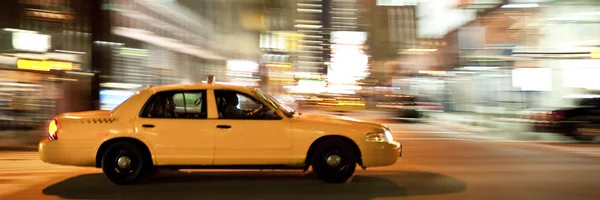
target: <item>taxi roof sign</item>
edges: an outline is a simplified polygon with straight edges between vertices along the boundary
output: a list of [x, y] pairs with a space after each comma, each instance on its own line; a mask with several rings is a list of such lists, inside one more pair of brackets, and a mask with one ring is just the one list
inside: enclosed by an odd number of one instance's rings
[[208, 75], [208, 78], [207, 83], [210, 84], [214, 84], [216, 80], [214, 79], [216, 79], [214, 75]]

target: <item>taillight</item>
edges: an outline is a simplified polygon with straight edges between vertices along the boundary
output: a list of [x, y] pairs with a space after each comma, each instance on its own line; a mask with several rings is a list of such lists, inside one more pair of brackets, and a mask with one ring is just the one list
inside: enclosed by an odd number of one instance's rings
[[564, 111], [553, 111], [552, 113], [554, 120], [564, 120], [566, 117], [566, 112]]
[[50, 123], [48, 129], [48, 135], [51, 140], [55, 140], [58, 139], [58, 127], [59, 129], [58, 123], [56, 119], [53, 119]]

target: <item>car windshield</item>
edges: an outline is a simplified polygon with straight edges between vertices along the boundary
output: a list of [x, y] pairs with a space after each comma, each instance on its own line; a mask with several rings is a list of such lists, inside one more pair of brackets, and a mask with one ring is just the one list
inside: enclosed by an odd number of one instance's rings
[[295, 114], [295, 110], [277, 100], [277, 99], [273, 97], [267, 93], [264, 92], [259, 89], [254, 89], [253, 91], [259, 96], [263, 98], [270, 104], [285, 114], [286, 116], [291, 117]]

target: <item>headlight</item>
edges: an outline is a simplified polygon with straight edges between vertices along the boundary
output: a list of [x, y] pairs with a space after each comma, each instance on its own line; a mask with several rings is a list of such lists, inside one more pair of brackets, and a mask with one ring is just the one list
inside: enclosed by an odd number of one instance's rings
[[365, 141], [368, 142], [389, 142], [393, 141], [393, 137], [390, 131], [386, 129], [383, 133], [379, 132], [369, 133], [366, 135]]
[[388, 141], [389, 142], [394, 141], [393, 135], [392, 134], [390, 130], [388, 129], [385, 130], [385, 135]]

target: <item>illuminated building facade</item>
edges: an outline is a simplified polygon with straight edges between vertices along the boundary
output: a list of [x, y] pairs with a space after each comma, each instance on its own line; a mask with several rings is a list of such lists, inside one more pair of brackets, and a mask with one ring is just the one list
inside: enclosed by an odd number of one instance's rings
[[[46, 121], [58, 113], [73, 111], [87, 110], [93, 108], [92, 93], [93, 73], [88, 73], [91, 69], [91, 25], [90, 10], [92, 1], [64, 0], [5, 0], [0, 7], [0, 111], [0, 130], [37, 130], [45, 125]], [[26, 136], [33, 141], [42, 137], [43, 132], [39, 134]]]
[[[456, 90], [471, 97], [465, 101], [491, 102], [496, 103], [505, 110], [519, 110], [534, 107], [561, 107], [574, 104], [572, 96], [594, 94], [600, 88], [600, 84], [594, 76], [599, 70], [599, 60], [590, 55], [600, 44], [600, 36], [594, 32], [599, 27], [598, 2], [583, 0], [557, 1], [543, 0], [515, 0], [501, 1], [497, 0], [495, 8], [481, 13], [476, 22], [461, 28], [459, 32], [459, 46], [461, 57], [460, 64], [463, 69], [471, 69], [471, 73], [483, 76], [478, 80], [474, 79], [457, 86]], [[478, 0], [461, 5], [466, 8], [479, 6]], [[465, 90], [463, 85], [483, 85]], [[495, 87], [485, 87], [483, 83], [488, 83]]]
[[299, 42], [300, 48], [297, 53], [296, 71], [305, 73], [326, 74], [326, 63], [329, 59], [328, 52], [328, 42], [329, 38], [328, 31], [329, 23], [328, 19], [330, 3], [331, 0], [297, 0], [295, 5], [296, 13], [294, 23], [294, 27], [297, 32], [302, 35], [302, 39]]
[[99, 94], [102, 109], [109, 109], [136, 90], [147, 85], [158, 85], [188, 83], [201, 83], [209, 75], [215, 75], [218, 82], [232, 82], [256, 86], [258, 71], [257, 64], [261, 55], [259, 44], [259, 33], [264, 25], [261, 19], [262, 2], [246, 0], [202, 0], [158, 1], [136, 0], [104, 0], [100, 6], [95, 20], [98, 31], [94, 40], [95, 54], [101, 76]]
[[368, 25], [368, 19], [365, 14], [370, 10], [366, 5], [369, 1], [347, 0], [330, 0], [327, 18], [329, 40], [326, 45], [329, 59], [327, 74], [328, 84], [328, 92], [333, 93], [353, 94], [362, 89], [358, 82], [368, 76], [369, 57], [368, 48], [366, 44], [368, 37], [367, 29]]

